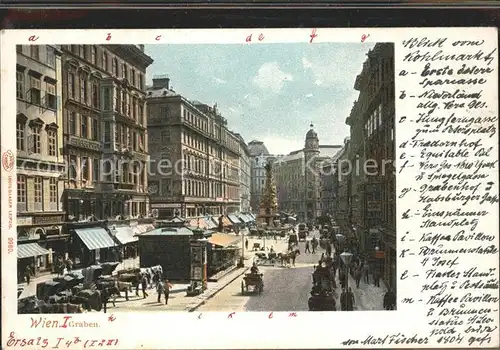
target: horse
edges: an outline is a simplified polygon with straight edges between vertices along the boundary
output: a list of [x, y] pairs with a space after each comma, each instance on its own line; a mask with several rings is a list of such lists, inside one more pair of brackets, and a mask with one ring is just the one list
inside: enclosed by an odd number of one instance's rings
[[[290, 266], [291, 265], [295, 266], [295, 260], [297, 255], [300, 255], [300, 250], [298, 249], [295, 250], [290, 252], [284, 253], [278, 253], [278, 257], [280, 258], [282, 267]], [[292, 260], [292, 264], [291, 263]]]

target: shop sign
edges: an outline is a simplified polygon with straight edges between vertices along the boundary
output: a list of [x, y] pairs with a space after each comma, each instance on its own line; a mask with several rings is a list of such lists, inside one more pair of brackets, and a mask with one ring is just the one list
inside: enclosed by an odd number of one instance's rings
[[367, 206], [366, 204], [367, 211], [381, 211], [381, 202], [379, 201], [367, 201]]
[[99, 142], [96, 142], [74, 136], [69, 137], [69, 144], [76, 147], [88, 149], [96, 151], [99, 151], [101, 146]]
[[58, 216], [43, 216], [35, 217], [34, 222], [34, 224], [40, 225], [43, 224], [43, 225], [48, 224], [60, 224], [62, 221], [62, 216], [60, 215], [56, 215]]
[[382, 259], [386, 256], [385, 255], [384, 251], [377, 251], [375, 255], [376, 258], [378, 259]]
[[151, 204], [151, 208], [181, 208], [181, 204], [173, 203], [162, 203], [154, 204], [155, 203]]
[[16, 222], [17, 226], [33, 225], [33, 217], [17, 217]]

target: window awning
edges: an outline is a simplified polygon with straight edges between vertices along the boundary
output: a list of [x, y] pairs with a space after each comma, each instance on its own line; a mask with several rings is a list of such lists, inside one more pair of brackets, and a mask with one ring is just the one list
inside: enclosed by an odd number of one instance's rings
[[34, 257], [49, 254], [48, 250], [42, 247], [37, 243], [27, 243], [25, 244], [19, 244], [17, 247], [17, 257], [21, 259], [24, 258]]
[[75, 229], [76, 234], [78, 235], [85, 245], [89, 250], [94, 250], [98, 249], [111, 247], [115, 246], [115, 242], [113, 240], [106, 230], [102, 228], [86, 228], [82, 229]]
[[154, 225], [150, 224], [140, 224], [133, 227], [133, 230], [135, 234], [142, 234], [151, 231], [155, 229]]
[[248, 215], [244, 214], [238, 214], [238, 216], [245, 222], [243, 223], [248, 223], [252, 221], [250, 217]]
[[207, 229], [212, 229], [217, 227], [217, 225], [213, 219], [212, 217], [209, 217], [205, 218], [205, 220], [207, 224]]
[[123, 245], [137, 241], [138, 241], [138, 239], [135, 235], [134, 231], [131, 227], [127, 226], [119, 226], [114, 230], [116, 231], [112, 231], [112, 234], [114, 234], [118, 241]]
[[212, 234], [212, 236], [208, 238], [208, 242], [214, 245], [221, 247], [227, 247], [232, 245], [236, 245], [240, 244], [242, 238], [238, 236], [231, 235], [218, 233], [214, 233], [216, 234]]
[[222, 216], [222, 221], [223, 227], [232, 226], [232, 224], [230, 220], [229, 220], [227, 216]]
[[241, 222], [236, 215], [232, 214], [229, 214], [228, 217], [230, 221], [234, 224], [241, 224]]

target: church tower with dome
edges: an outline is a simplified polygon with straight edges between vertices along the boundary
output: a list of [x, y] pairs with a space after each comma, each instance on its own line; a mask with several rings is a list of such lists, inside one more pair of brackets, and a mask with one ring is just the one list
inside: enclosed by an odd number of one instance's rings
[[319, 143], [319, 139], [312, 123], [311, 122], [310, 129], [306, 134], [305, 143], [303, 151], [304, 155], [304, 183], [305, 187], [304, 194], [305, 196], [304, 201], [306, 206], [305, 211], [305, 222], [314, 221], [319, 214], [321, 209], [319, 208], [320, 194], [320, 176], [319, 178], [317, 159], [320, 153]]

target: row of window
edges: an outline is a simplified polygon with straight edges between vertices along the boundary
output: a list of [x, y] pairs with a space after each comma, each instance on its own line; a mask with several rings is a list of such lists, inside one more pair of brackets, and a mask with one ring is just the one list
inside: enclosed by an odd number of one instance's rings
[[46, 107], [53, 110], [57, 109], [56, 84], [51, 81], [44, 81], [44, 90], [42, 90], [42, 85], [40, 77], [33, 76], [28, 74], [29, 80], [29, 89], [27, 89], [26, 82], [26, 76], [24, 67], [18, 67], [16, 74], [16, 97], [29, 103]]
[[17, 120], [16, 122], [16, 146], [18, 151], [26, 151], [31, 154], [45, 154], [51, 156], [57, 156], [57, 129], [53, 128], [49, 126], [45, 128], [46, 138], [47, 142], [46, 147], [42, 147], [42, 135], [43, 131], [41, 123], [32, 123], [29, 127], [29, 136], [27, 132], [28, 126], [25, 120]]
[[96, 141], [100, 141], [99, 132], [99, 122], [97, 117], [91, 117], [87, 115], [82, 113], [78, 113], [72, 110], [66, 110], [66, 120], [67, 130], [68, 134]]
[[101, 160], [97, 158], [70, 156], [69, 177], [70, 181], [80, 181], [84, 180], [85, 182], [94, 183], [102, 181], [111, 182], [115, 181], [127, 184], [143, 185], [144, 183], [146, 169], [143, 166], [141, 172], [141, 166], [138, 162], [130, 164], [128, 163], [124, 163], [120, 165], [116, 164], [113, 166], [116, 170], [112, 173], [112, 163], [109, 161], [103, 162], [104, 173], [101, 173]]
[[[78, 84], [77, 82], [75, 73], [71, 72], [67, 72], [67, 89], [68, 97], [81, 103], [87, 106], [91, 106], [92, 108], [99, 109], [99, 86], [97, 80], [89, 80], [86, 74], [80, 74], [78, 77]], [[89, 94], [89, 86], [92, 88]], [[77, 90], [79, 92], [77, 95]]]
[[[139, 151], [144, 152], [146, 149], [144, 140], [145, 136], [143, 132], [140, 132], [123, 124], [115, 123], [115, 127], [114, 142], [120, 147], [135, 151]], [[104, 122], [104, 142], [107, 143], [111, 142], [111, 126], [110, 122]]]
[[[131, 85], [141, 90], [144, 90], [144, 76], [141, 72], [137, 72], [134, 68], [129, 67], [125, 61], [119, 61], [117, 57], [114, 57], [103, 49], [99, 50], [96, 45], [71, 45], [70, 49], [72, 53], [89, 62], [95, 66], [107, 72], [111, 72], [114, 77], [127, 79]], [[98, 58], [99, 51], [101, 51], [101, 56]], [[111, 61], [111, 70], [109, 65]]]
[[[16, 52], [28, 55], [33, 59], [45, 64], [51, 67], [55, 68], [56, 60], [55, 51], [53, 47], [46, 45], [16, 45]], [[27, 52], [29, 49], [29, 53]]]
[[186, 179], [185, 182], [185, 195], [192, 197], [205, 197], [203, 198], [226, 197], [232, 199], [239, 199], [239, 186], [235, 186], [227, 185], [220, 183], [209, 182], [194, 180]]
[[[139, 101], [139, 99], [127, 93], [126, 89], [122, 89], [114, 88], [114, 111], [121, 114], [126, 115], [133, 119], [140, 124], [144, 124], [144, 102]], [[104, 97], [105, 101], [104, 110], [110, 110], [109, 105], [109, 100], [110, 88], [105, 88], [104, 93]]]
[[[44, 192], [43, 179], [45, 178], [38, 176], [32, 177], [34, 185], [33, 188], [33, 193], [28, 193], [28, 188], [27, 183], [29, 178], [25, 175], [17, 175], [17, 203], [27, 203], [27, 198], [33, 198], [34, 203], [43, 203]], [[56, 203], [58, 200], [58, 184], [56, 178], [49, 178], [49, 203]]]

